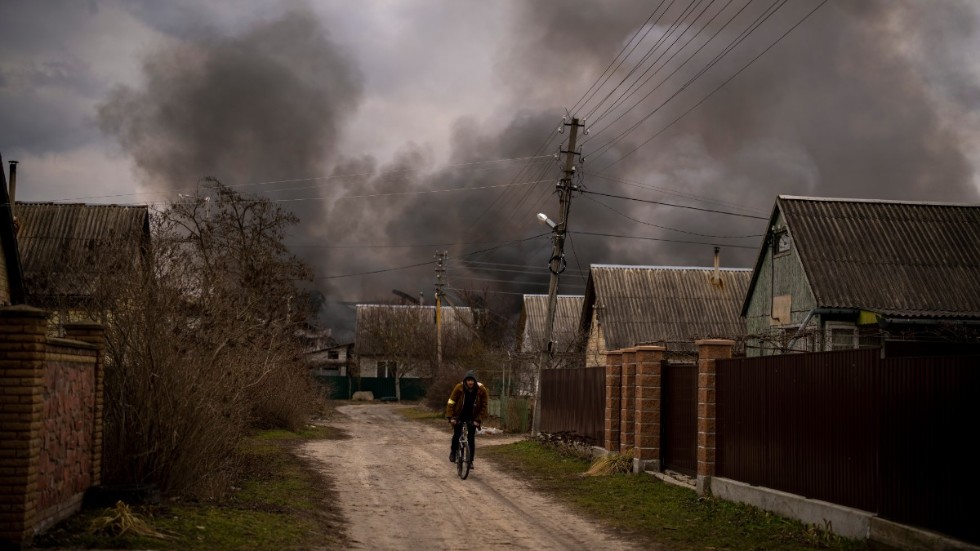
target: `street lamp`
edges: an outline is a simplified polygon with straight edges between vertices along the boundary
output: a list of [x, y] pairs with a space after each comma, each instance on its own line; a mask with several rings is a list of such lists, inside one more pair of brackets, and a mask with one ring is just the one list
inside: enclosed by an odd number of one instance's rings
[[545, 332], [541, 345], [540, 357], [537, 368], [537, 376], [535, 382], [535, 398], [532, 422], [532, 433], [537, 436], [540, 432], [541, 398], [541, 379], [542, 371], [546, 365], [550, 365], [552, 349], [553, 330], [557, 299], [558, 276], [562, 270], [563, 229], [558, 224], [543, 213], [538, 213], [537, 219], [551, 228], [553, 233], [554, 251], [549, 263], [550, 278], [546, 319], [545, 324]]
[[553, 230], [557, 228], [557, 223], [550, 219], [546, 214], [542, 213], [537, 213], [537, 219], [541, 222], [549, 226]]

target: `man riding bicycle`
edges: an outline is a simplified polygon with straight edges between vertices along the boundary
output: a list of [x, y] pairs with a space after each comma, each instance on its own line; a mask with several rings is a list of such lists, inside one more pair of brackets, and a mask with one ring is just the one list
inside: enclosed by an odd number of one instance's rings
[[470, 450], [469, 459], [469, 467], [472, 468], [472, 462], [475, 452], [475, 430], [481, 425], [482, 417], [486, 412], [488, 401], [488, 394], [484, 385], [478, 382], [474, 371], [468, 371], [465, 375], [462, 382], [456, 384], [451, 393], [447, 403], [446, 414], [447, 418], [454, 428], [454, 432], [451, 444], [450, 461], [455, 463], [459, 437], [464, 426], [468, 427], [468, 438]]

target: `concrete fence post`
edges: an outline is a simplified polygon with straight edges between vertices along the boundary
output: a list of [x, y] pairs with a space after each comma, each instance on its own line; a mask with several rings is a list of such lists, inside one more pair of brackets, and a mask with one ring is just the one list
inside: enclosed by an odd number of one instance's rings
[[707, 339], [695, 341], [698, 352], [698, 365], [697, 448], [697, 492], [708, 496], [711, 492], [711, 479], [715, 474], [717, 451], [717, 438], [716, 429], [717, 421], [716, 386], [716, 360], [731, 358], [735, 342], [727, 339]]
[[104, 387], [106, 338], [103, 326], [93, 322], [77, 322], [63, 325], [67, 337], [71, 339], [94, 345], [98, 347], [94, 376], [95, 397], [94, 422], [91, 463], [92, 467], [91, 479], [93, 487], [101, 485], [103, 452], [104, 410], [104, 402], [105, 398]]
[[635, 359], [636, 353], [635, 348], [627, 348], [622, 350], [622, 376], [620, 440], [620, 453], [634, 452], [635, 410], [635, 380], [636, 366]]
[[44, 311], [26, 306], [15, 306], [0, 309], [0, 399], [0, 547], [24, 548], [31, 546], [37, 514], [37, 488], [43, 406], [44, 375], [47, 317]]
[[606, 383], [604, 435], [604, 447], [607, 451], [615, 453], [620, 451], [620, 436], [622, 397], [622, 351], [611, 351], [606, 354], [606, 374], [605, 379]]
[[662, 398], [661, 394], [662, 362], [665, 352], [665, 346], [644, 345], [636, 347], [635, 360], [636, 365], [635, 384], [635, 419], [633, 473], [641, 473], [649, 468], [656, 471], [660, 471], [661, 435], [661, 410]]

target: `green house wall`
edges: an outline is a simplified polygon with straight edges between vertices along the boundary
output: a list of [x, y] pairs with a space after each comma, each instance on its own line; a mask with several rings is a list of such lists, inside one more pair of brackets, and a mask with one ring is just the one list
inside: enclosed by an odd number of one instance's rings
[[[774, 353], [774, 351], [766, 350], [759, 335], [777, 332], [780, 328], [788, 326], [799, 326], [811, 310], [816, 307], [816, 302], [798, 254], [795, 239], [792, 240], [789, 252], [773, 255], [772, 239], [768, 239], [764, 247], [764, 256], [758, 267], [758, 272], [750, 293], [746, 315], [746, 328], [749, 336], [746, 355], [755, 356]], [[773, 297], [790, 296], [790, 318], [788, 323], [772, 319]], [[771, 237], [786, 227], [781, 213], [777, 213]], [[820, 320], [813, 318], [809, 324], [819, 326]]]

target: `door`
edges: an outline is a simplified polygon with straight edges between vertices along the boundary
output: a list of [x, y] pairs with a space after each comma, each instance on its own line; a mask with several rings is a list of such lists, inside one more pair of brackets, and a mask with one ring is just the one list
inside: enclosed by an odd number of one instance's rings
[[696, 454], [697, 432], [697, 365], [689, 363], [681, 364], [664, 361], [662, 371], [663, 398], [662, 409], [662, 466], [664, 470], [670, 470], [690, 476], [696, 476], [697, 466]]

